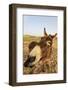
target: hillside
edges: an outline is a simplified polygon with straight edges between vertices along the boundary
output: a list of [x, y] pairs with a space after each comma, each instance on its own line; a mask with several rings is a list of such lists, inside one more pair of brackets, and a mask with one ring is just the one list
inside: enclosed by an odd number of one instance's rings
[[39, 41], [41, 37], [37, 36], [28, 35], [24, 35], [24, 39], [23, 37], [24, 41], [29, 41], [27, 42], [34, 41]]

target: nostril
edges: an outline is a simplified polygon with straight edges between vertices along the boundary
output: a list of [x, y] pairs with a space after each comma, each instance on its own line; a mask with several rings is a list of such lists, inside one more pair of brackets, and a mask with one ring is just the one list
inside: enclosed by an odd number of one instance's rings
[[29, 65], [28, 61], [28, 59], [25, 63], [24, 61], [24, 67], [28, 67], [28, 63]]
[[32, 64], [35, 60], [36, 56], [29, 56], [26, 62], [24, 62], [24, 66], [27, 67], [32, 67], [33, 65]]

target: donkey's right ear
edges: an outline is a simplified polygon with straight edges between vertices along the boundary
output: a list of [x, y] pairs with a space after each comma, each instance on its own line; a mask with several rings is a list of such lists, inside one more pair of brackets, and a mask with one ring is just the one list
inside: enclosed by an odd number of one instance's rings
[[57, 33], [54, 34], [56, 35], [53, 35], [49, 34], [49, 35], [52, 39], [56, 37], [57, 35]]
[[47, 31], [46, 33], [46, 28], [44, 28], [44, 36], [48, 36]]

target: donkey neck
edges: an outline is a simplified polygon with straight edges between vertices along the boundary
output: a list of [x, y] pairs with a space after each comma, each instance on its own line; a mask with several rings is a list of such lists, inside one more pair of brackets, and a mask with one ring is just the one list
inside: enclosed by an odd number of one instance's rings
[[44, 59], [49, 58], [50, 58], [52, 54], [52, 47], [47, 48], [46, 46], [45, 48], [41, 48], [42, 56], [41, 58], [46, 58]]

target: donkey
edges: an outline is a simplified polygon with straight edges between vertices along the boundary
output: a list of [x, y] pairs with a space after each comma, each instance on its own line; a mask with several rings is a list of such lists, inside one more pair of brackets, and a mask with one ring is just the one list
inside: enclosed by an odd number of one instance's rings
[[41, 38], [39, 42], [36, 42], [34, 41], [30, 43], [28, 49], [29, 47], [29, 54], [28, 58], [24, 64], [25, 67], [31, 67], [35, 66], [38, 62], [42, 60], [46, 60], [46, 58], [50, 58], [52, 51], [53, 38], [54, 39], [56, 37], [57, 33], [54, 35], [49, 34], [49, 36], [47, 33], [45, 27], [44, 30], [44, 36], [42, 37]]

